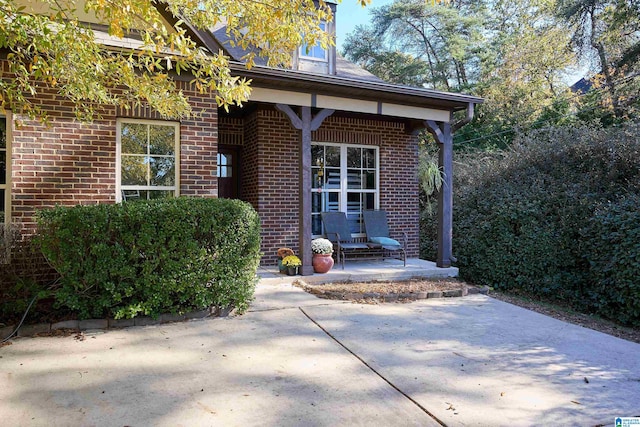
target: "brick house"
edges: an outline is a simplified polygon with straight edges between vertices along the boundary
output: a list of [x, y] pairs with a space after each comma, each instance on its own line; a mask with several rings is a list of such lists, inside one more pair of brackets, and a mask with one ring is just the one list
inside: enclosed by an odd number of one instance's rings
[[[440, 144], [440, 162], [445, 171], [445, 183], [439, 206], [439, 240], [438, 267], [451, 265], [451, 193], [452, 113], [466, 108], [468, 119], [481, 98], [388, 84], [336, 55], [335, 49], [302, 48], [294, 54], [293, 69], [276, 69], [258, 65], [249, 71], [239, 62], [243, 53], [229, 46], [223, 26], [205, 33], [191, 28], [190, 36], [209, 49], [223, 49], [233, 60], [230, 65], [235, 74], [253, 79], [250, 102], [227, 113], [216, 106], [214, 94], [205, 97], [192, 89], [187, 81], [175, 80], [196, 109], [205, 111], [197, 117], [178, 121], [163, 120], [152, 110], [105, 108], [100, 119], [90, 124], [77, 123], [68, 102], [54, 92], [41, 94], [36, 102], [49, 113], [51, 127], [7, 112], [0, 120], [0, 221], [16, 223], [28, 233], [35, 229], [35, 211], [56, 205], [125, 202], [130, 199], [176, 196], [239, 198], [252, 204], [262, 220], [262, 264], [274, 265], [278, 247], [289, 246], [302, 256], [304, 274], [312, 274], [310, 242], [313, 236], [322, 234], [320, 212], [330, 210], [346, 211], [355, 237], [364, 233], [360, 213], [366, 209], [387, 209], [393, 231], [406, 231], [409, 238], [408, 256], [417, 258], [419, 249], [418, 162], [417, 132], [427, 128]], [[0, 59], [3, 78], [9, 78], [6, 59]], [[325, 29], [334, 33], [333, 22]], [[164, 16], [170, 22], [175, 18]]]

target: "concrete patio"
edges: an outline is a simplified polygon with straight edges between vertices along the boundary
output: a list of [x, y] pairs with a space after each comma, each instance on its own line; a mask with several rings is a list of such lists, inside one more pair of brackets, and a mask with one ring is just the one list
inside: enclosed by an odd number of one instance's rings
[[260, 278], [260, 284], [269, 285], [284, 283], [291, 283], [292, 279], [299, 278], [307, 282], [316, 284], [321, 283], [356, 281], [392, 280], [405, 280], [413, 278], [442, 278], [458, 276], [458, 268], [454, 267], [444, 268], [438, 268], [434, 262], [413, 258], [407, 260], [406, 268], [401, 261], [394, 259], [389, 259], [377, 261], [366, 261], [350, 260], [346, 262], [344, 270], [337, 263], [327, 274], [314, 274], [310, 276], [289, 276], [279, 273], [277, 266], [269, 267], [260, 267], [258, 274]]
[[[265, 272], [275, 277], [264, 278], [257, 286], [254, 302], [246, 315], [104, 331], [87, 331], [81, 340], [74, 337], [21, 338], [0, 349], [0, 417], [2, 425], [21, 426], [115, 425], [194, 426], [344, 426], [419, 426], [507, 426], [571, 425], [590, 426], [613, 425], [614, 417], [640, 417], [640, 345], [564, 322], [481, 295], [454, 298], [422, 300], [408, 304], [366, 305], [319, 299], [290, 284], [296, 277]], [[333, 276], [362, 279], [380, 274], [365, 262]], [[391, 265], [383, 270], [392, 275], [404, 267]]]

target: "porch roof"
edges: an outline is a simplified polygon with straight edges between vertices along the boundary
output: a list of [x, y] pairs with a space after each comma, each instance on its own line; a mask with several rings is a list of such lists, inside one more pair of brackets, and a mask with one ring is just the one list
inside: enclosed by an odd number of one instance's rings
[[464, 94], [439, 91], [393, 84], [371, 79], [360, 79], [352, 77], [343, 77], [339, 75], [325, 75], [294, 70], [257, 66], [247, 69], [242, 62], [230, 62], [231, 70], [239, 75], [252, 79], [254, 87], [262, 87], [280, 90], [296, 91], [304, 93], [330, 95], [379, 102], [385, 102], [425, 108], [433, 108], [457, 111], [466, 109], [469, 104], [479, 104], [483, 102], [483, 98]]

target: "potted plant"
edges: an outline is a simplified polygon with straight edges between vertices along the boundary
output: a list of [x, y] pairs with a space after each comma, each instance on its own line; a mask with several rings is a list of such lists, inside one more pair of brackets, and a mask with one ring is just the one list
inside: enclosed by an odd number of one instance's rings
[[282, 273], [286, 273], [287, 268], [283, 264], [283, 259], [288, 256], [294, 255], [294, 251], [287, 247], [283, 247], [278, 249], [277, 253], [278, 259], [278, 267], [280, 272]]
[[311, 245], [313, 255], [312, 263], [315, 273], [326, 273], [333, 267], [334, 263], [332, 256], [333, 250], [333, 246], [332, 242], [324, 238], [319, 238], [312, 240]]
[[283, 267], [284, 265], [287, 269], [287, 274], [291, 276], [294, 275], [298, 274], [298, 269], [302, 264], [301, 260], [296, 256], [294, 255], [290, 255], [285, 257], [282, 261]]

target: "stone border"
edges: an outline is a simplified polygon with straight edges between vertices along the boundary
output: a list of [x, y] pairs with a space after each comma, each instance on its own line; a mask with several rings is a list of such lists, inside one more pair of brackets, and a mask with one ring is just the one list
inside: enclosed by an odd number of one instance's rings
[[[233, 312], [233, 308], [228, 308], [210, 307], [210, 308], [194, 312], [182, 314], [162, 314], [156, 319], [149, 317], [138, 317], [131, 319], [99, 319], [71, 320], [52, 323], [44, 323], [28, 325], [22, 325], [15, 335], [11, 338], [34, 336], [40, 334], [48, 334], [62, 329], [82, 331], [89, 330], [99, 330], [118, 329], [136, 326], [145, 326], [179, 322], [193, 320], [201, 320], [206, 318], [227, 317]], [[0, 340], [3, 340], [11, 334], [17, 325], [10, 325], [0, 329]]]
[[318, 289], [302, 280], [297, 279], [301, 289], [319, 298], [327, 299], [352, 301], [373, 300], [380, 302], [408, 302], [427, 299], [438, 298], [463, 297], [467, 295], [480, 294], [486, 295], [489, 291], [489, 287], [484, 287], [480, 288], [473, 286], [464, 286], [464, 289], [426, 292], [392, 293], [382, 293], [372, 292], [368, 293], [352, 292], [326, 291]]

